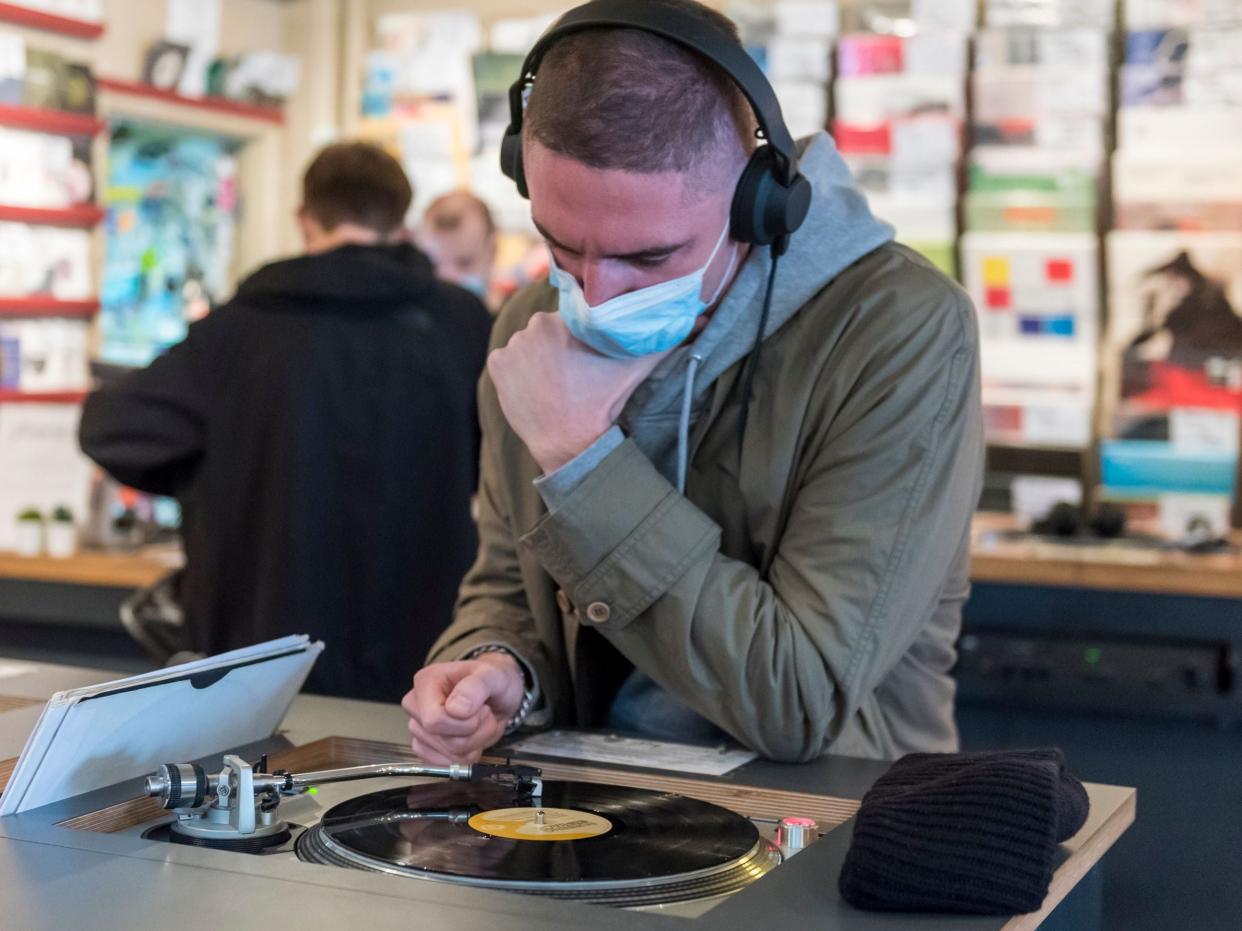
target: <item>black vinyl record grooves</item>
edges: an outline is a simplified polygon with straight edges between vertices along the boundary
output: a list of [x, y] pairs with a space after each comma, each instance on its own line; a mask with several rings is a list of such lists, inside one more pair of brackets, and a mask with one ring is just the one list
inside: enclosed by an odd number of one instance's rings
[[536, 801], [518, 799], [512, 790], [492, 783], [432, 783], [362, 795], [329, 809], [320, 824], [298, 837], [297, 852], [304, 860], [523, 892], [629, 905], [703, 898], [734, 891], [779, 863], [779, 856], [750, 821], [726, 809], [694, 799], [622, 786], [549, 781]]

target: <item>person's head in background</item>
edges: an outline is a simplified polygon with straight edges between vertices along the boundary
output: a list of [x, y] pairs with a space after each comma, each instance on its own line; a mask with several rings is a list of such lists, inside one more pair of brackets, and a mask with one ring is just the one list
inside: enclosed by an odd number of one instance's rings
[[490, 293], [497, 250], [497, 232], [491, 212], [481, 199], [468, 191], [455, 191], [436, 198], [425, 211], [419, 235], [419, 242], [435, 263], [437, 276], [472, 291], [481, 299], [486, 300]]
[[403, 237], [403, 223], [413, 197], [411, 184], [398, 161], [376, 144], [362, 142], [339, 142], [325, 147], [315, 157], [303, 176], [302, 199], [297, 218], [307, 254], [318, 254], [349, 244], [373, 245], [398, 241]]

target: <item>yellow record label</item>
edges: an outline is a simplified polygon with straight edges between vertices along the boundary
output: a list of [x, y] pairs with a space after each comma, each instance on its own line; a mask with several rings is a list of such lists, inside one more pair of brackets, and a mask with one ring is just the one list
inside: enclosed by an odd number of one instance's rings
[[497, 837], [516, 840], [561, 841], [584, 839], [600, 836], [611, 830], [612, 824], [608, 819], [590, 812], [559, 808], [518, 807], [492, 810], [479, 813], [468, 819], [469, 826], [482, 833]]

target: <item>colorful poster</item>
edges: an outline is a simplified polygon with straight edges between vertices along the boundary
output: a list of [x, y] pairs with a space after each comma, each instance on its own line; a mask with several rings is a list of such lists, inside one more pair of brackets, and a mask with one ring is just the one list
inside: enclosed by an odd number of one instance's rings
[[962, 237], [963, 280], [978, 309], [981, 339], [981, 367], [986, 430], [991, 443], [1052, 447], [1084, 447], [1090, 443], [1094, 401], [1096, 342], [1098, 310], [1098, 247], [1095, 235], [1082, 233], [1053, 236], [1038, 234], [970, 232]]
[[235, 227], [239, 209], [236, 182], [236, 144], [226, 139], [137, 124], [116, 124], [112, 130], [105, 204], [105, 259], [101, 294], [102, 360], [116, 364], [141, 366], [184, 337], [188, 323], [232, 295]]
[[1166, 440], [1170, 438], [1169, 414], [1183, 408], [1210, 410], [1236, 415], [1242, 411], [1242, 233], [1184, 233], [1149, 231], [1118, 231], [1108, 236], [1110, 322], [1104, 354], [1105, 424], [1117, 438]]

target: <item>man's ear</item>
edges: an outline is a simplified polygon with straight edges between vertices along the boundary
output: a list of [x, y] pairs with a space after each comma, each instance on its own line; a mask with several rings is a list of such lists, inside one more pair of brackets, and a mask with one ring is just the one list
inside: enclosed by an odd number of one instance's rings
[[304, 247], [308, 250], [312, 249], [317, 241], [322, 238], [323, 230], [319, 223], [310, 215], [304, 206], [300, 206], [295, 213], [295, 220], [302, 238]]

